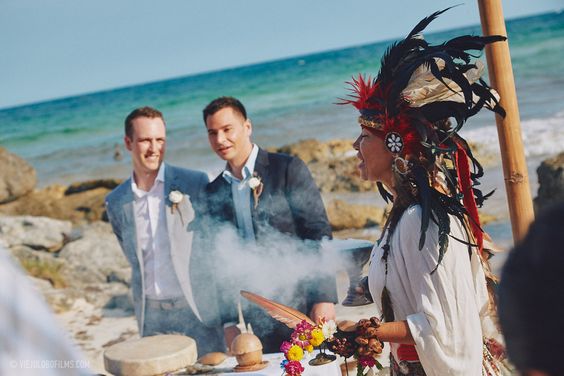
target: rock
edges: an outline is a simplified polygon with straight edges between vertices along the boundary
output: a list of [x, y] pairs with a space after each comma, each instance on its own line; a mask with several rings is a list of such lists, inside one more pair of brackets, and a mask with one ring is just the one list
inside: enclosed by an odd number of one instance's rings
[[118, 179], [99, 179], [97, 180], [91, 180], [83, 182], [74, 183], [69, 186], [65, 191], [65, 195], [69, 195], [83, 192], [91, 190], [98, 188], [105, 188], [109, 190], [112, 190], [119, 185], [122, 181]]
[[0, 216], [0, 234], [9, 248], [16, 246], [23, 245], [36, 250], [43, 250], [51, 252], [57, 252], [62, 248], [72, 229], [72, 224], [67, 221], [62, 221], [44, 217], [22, 216], [14, 217]]
[[380, 208], [366, 205], [350, 204], [340, 200], [333, 200], [327, 207], [328, 218], [333, 230], [337, 231], [345, 229], [358, 229], [372, 227], [381, 223], [384, 215], [384, 210]]
[[[314, 139], [307, 139], [291, 144], [282, 146], [282, 147], [273, 149], [272, 151], [291, 155], [301, 158], [307, 165], [311, 162], [324, 161], [343, 156], [348, 149], [353, 150], [351, 146], [352, 142], [344, 140], [335, 140], [323, 143]], [[344, 145], [348, 144], [348, 148]]]
[[134, 313], [134, 307], [131, 294], [127, 293], [119, 294], [112, 296], [104, 306], [103, 308], [107, 310], [120, 310], [125, 313], [132, 314]]
[[490, 223], [495, 222], [499, 219], [499, 218], [494, 215], [480, 211], [479, 212], [480, 223], [482, 227]]
[[0, 171], [0, 203], [6, 203], [14, 200], [32, 191], [36, 184], [36, 173], [33, 167], [23, 159], [16, 155], [9, 152], [4, 148], [0, 147], [0, 165], [3, 167]]
[[65, 288], [67, 286], [67, 282], [63, 276], [62, 270], [65, 266], [65, 262], [55, 257], [51, 254], [47, 252], [36, 251], [26, 246], [17, 245], [10, 248], [10, 252], [15, 259], [17, 259], [23, 269], [32, 277], [46, 281], [53, 287], [57, 289]]
[[484, 168], [489, 168], [500, 165], [500, 158], [499, 154], [500, 152], [498, 148], [494, 148], [494, 152], [488, 145], [472, 142], [467, 142], [474, 156], [482, 166]]
[[378, 240], [381, 232], [379, 228], [373, 227], [375, 228], [357, 229], [347, 229], [333, 232], [333, 237], [336, 239], [361, 239], [368, 240], [374, 243]]
[[116, 275], [123, 279], [129, 278], [129, 265], [109, 224], [104, 222], [95, 222], [91, 224], [87, 224], [82, 227], [82, 237], [75, 241], [68, 243], [59, 253], [59, 257], [67, 262], [68, 266], [66, 270], [69, 279], [74, 281], [76, 285], [84, 285], [106, 283], [111, 280], [116, 280]]
[[81, 296], [81, 291], [74, 291], [70, 289], [60, 289], [55, 287], [48, 281], [38, 278], [30, 277], [33, 283], [38, 289], [48, 304], [55, 313], [60, 313], [69, 311], [73, 305], [75, 300]]
[[103, 179], [71, 184], [69, 187], [54, 185], [35, 191], [16, 201], [0, 206], [0, 212], [9, 215], [26, 215], [43, 216], [65, 220], [69, 220], [74, 223], [90, 222], [100, 220], [105, 220], [105, 196], [121, 181], [110, 179]]
[[322, 192], [361, 192], [374, 190], [374, 183], [363, 180], [360, 178], [357, 166], [359, 162], [355, 156], [356, 152], [352, 147], [352, 140], [334, 140], [323, 143], [312, 138], [278, 148], [268, 149], [271, 151], [284, 153], [296, 156], [303, 160], [308, 166], [316, 183]]
[[538, 212], [547, 207], [551, 206], [556, 203], [564, 201], [564, 152], [552, 157], [544, 160], [537, 169], [538, 180], [539, 186], [537, 196], [534, 200], [535, 208]]

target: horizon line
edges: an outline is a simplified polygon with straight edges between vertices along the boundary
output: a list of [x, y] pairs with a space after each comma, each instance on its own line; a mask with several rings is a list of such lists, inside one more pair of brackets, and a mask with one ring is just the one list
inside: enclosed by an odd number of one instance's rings
[[[72, 98], [83, 97], [138, 87], [146, 86], [169, 81], [174, 81], [194, 77], [203, 76], [216, 73], [229, 71], [289, 60], [303, 58], [339, 51], [370, 46], [376, 44], [397, 40], [404, 37], [400, 36], [364, 43], [346, 46], [330, 48], [325, 50], [307, 52], [301, 54], [275, 58], [238, 65], [229, 66], [208, 70], [198, 71], [178, 76], [159, 78], [147, 81], [127, 84], [90, 91], [81, 92], [29, 102], [25, 102], [4, 107], [0, 106], [0, 112], [10, 110], [14, 110], [19, 108], [40, 105], [51, 102], [65, 101]], [[481, 24], [473, 23], [449, 28], [434, 30], [427, 35], [445, 33], [457, 29], [481, 26]], [[535, 17], [547, 14], [555, 13], [559, 13], [559, 10], [544, 12], [511, 18], [505, 20], [506, 22]]]

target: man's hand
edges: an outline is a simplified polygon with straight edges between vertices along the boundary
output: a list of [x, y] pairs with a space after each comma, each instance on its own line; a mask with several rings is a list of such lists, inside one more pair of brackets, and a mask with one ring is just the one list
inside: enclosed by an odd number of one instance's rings
[[335, 304], [328, 302], [320, 302], [313, 305], [312, 309], [309, 316], [314, 322], [319, 323], [322, 318], [324, 318], [327, 320], [335, 320], [336, 316], [335, 309]]

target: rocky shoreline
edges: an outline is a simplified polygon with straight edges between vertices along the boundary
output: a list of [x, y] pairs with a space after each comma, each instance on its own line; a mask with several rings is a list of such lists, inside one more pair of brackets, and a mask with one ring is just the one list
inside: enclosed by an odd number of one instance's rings
[[[7, 167], [0, 174], [0, 240], [30, 276], [73, 339], [89, 360], [93, 371], [104, 373], [102, 358], [103, 350], [112, 344], [137, 336], [137, 329], [129, 293], [130, 268], [105, 217], [104, 197], [122, 181], [111, 179], [80, 182], [68, 186], [54, 185], [35, 190], [36, 180], [35, 170], [24, 160], [0, 148], [0, 163]], [[360, 180], [357, 171], [357, 160], [350, 146], [353, 140], [334, 140], [327, 142], [305, 140], [274, 150], [298, 156], [308, 165], [322, 193], [334, 233], [335, 238], [362, 238], [374, 241], [385, 214], [385, 207], [349, 199], [374, 190], [373, 184]], [[537, 210], [564, 199], [564, 153], [544, 161], [538, 169], [539, 192], [534, 204]], [[368, 313], [369, 307], [354, 312], [338, 307], [340, 317], [354, 318]], [[495, 217], [481, 212], [482, 222], [495, 221]], [[344, 275], [340, 277], [340, 294], [344, 294], [346, 280]], [[492, 161], [496, 158], [480, 156], [482, 160]]]

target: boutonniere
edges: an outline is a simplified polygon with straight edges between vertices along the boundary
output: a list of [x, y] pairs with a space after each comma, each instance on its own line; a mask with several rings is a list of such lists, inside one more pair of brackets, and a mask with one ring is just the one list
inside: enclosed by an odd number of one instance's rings
[[180, 202], [184, 199], [184, 194], [181, 192], [177, 190], [173, 190], [169, 193], [168, 197], [171, 202], [171, 214], [175, 214], [175, 210], [178, 210], [182, 222], [183, 223], [182, 213], [178, 209], [178, 206]]
[[263, 183], [260, 177], [256, 172], [254, 172], [252, 177], [249, 179], [248, 184], [249, 188], [252, 190], [254, 201], [254, 209], [256, 209], [258, 205], [260, 195], [262, 194], [263, 188]]

